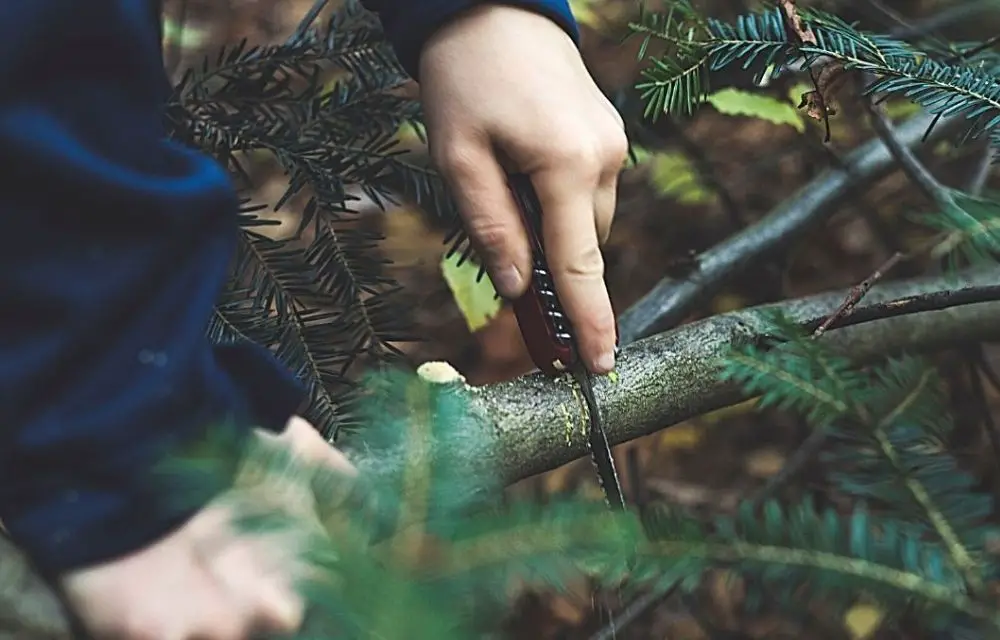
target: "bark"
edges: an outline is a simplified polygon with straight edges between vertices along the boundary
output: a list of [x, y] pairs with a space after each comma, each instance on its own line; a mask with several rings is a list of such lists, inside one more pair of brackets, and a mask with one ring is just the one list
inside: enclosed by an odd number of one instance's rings
[[[756, 312], [765, 308], [780, 308], [801, 322], [817, 321], [835, 310], [848, 292], [840, 291], [714, 316], [636, 342], [624, 348], [618, 361], [616, 377], [595, 378], [595, 388], [610, 442], [617, 444], [649, 434], [697, 416], [747, 399], [740, 390], [718, 381], [719, 359], [735, 344], [758, 337]], [[508, 484], [554, 468], [586, 455], [586, 410], [573, 382], [536, 374], [474, 390], [475, 405], [484, 424], [495, 432], [502, 455], [501, 469]], [[885, 319], [829, 331], [822, 339], [833, 341], [851, 358], [861, 364], [893, 353], [930, 351], [958, 343], [1000, 339], [1000, 303], [988, 302]], [[1000, 266], [947, 278], [935, 277], [894, 282], [874, 287], [859, 308], [905, 296], [1000, 282]]]

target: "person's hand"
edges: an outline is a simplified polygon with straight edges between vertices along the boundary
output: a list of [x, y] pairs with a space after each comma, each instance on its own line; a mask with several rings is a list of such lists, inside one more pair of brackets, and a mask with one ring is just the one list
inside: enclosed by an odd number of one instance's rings
[[[97, 639], [136, 640], [242, 640], [258, 633], [294, 633], [301, 625], [305, 607], [293, 584], [307, 569], [296, 565], [295, 555], [302, 547], [285, 532], [251, 536], [235, 533], [231, 508], [222, 495], [175, 532], [152, 545], [130, 555], [93, 567], [70, 573], [61, 580], [67, 601], [88, 631]], [[286, 443], [303, 461], [324, 464], [349, 473], [354, 470], [343, 455], [327, 443], [307, 421], [295, 417], [280, 436], [258, 432], [259, 437]], [[299, 486], [296, 501], [286, 491], [295, 487], [285, 487], [286, 493], [271, 499], [309, 519], [311, 491], [307, 497]]]
[[524, 226], [506, 184], [505, 170], [529, 174], [543, 208], [543, 242], [559, 296], [577, 333], [581, 355], [594, 373], [606, 373], [614, 367], [615, 319], [603, 277], [604, 267], [600, 246], [608, 237], [615, 208], [618, 176], [627, 154], [627, 140], [620, 116], [594, 83], [573, 41], [559, 25], [542, 15], [515, 7], [483, 3], [461, 15], [434, 34], [425, 45], [420, 58], [420, 86], [431, 156], [452, 188], [465, 225], [500, 295], [514, 299], [526, 290], [530, 276], [530, 251]]

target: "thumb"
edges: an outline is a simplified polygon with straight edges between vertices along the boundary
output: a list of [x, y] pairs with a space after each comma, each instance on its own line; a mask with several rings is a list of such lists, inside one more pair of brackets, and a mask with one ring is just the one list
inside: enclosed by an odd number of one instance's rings
[[507, 176], [491, 148], [484, 142], [452, 144], [434, 151], [435, 163], [449, 184], [466, 230], [498, 293], [508, 299], [518, 298], [528, 287], [531, 271], [531, 253], [527, 235], [516, 203], [508, 187]]

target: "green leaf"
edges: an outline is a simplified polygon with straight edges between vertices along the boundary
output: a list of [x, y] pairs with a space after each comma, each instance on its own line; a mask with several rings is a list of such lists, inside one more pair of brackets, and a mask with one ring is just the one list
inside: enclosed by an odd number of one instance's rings
[[496, 297], [496, 293], [491, 281], [488, 277], [479, 278], [479, 266], [467, 260], [460, 263], [461, 256], [458, 252], [443, 258], [441, 265], [442, 273], [463, 316], [470, 331], [474, 332], [484, 327], [499, 311], [501, 303]]
[[798, 111], [788, 102], [781, 101], [770, 96], [740, 90], [733, 88], [726, 88], [713, 93], [706, 98], [706, 102], [710, 103], [716, 110], [725, 115], [744, 116], [762, 119], [777, 125], [789, 125], [799, 132], [803, 132], [805, 126], [802, 118]]
[[682, 204], [693, 205], [710, 204], [716, 201], [716, 195], [705, 187], [695, 168], [684, 154], [672, 151], [652, 152], [645, 149], [637, 149], [638, 166], [648, 166], [650, 182], [658, 195], [671, 198]]

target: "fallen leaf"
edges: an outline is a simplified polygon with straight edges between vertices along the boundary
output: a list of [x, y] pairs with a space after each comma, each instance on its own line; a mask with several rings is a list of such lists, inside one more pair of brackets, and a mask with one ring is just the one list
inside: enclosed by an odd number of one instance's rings
[[844, 625], [853, 640], [866, 640], [872, 637], [880, 627], [885, 614], [883, 610], [871, 604], [859, 604], [850, 608], [844, 616]]
[[750, 475], [760, 478], [765, 478], [773, 476], [779, 472], [784, 465], [787, 457], [782, 453], [774, 449], [761, 449], [751, 452], [747, 457], [745, 463], [746, 470]]
[[703, 429], [692, 423], [685, 423], [676, 425], [662, 431], [658, 442], [660, 450], [692, 449], [700, 443], [703, 437]]

